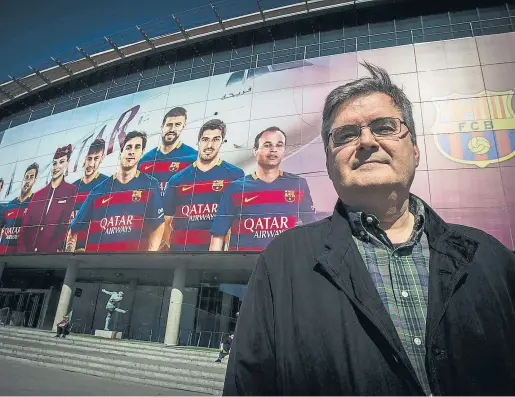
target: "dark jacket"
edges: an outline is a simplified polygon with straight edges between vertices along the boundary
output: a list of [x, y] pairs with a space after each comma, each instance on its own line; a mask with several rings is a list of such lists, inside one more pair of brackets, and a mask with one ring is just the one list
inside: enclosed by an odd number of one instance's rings
[[[25, 253], [56, 252], [63, 247], [63, 243], [65, 239], [69, 224], [70, 217], [74, 206], [76, 194], [76, 186], [68, 183], [63, 180], [55, 190], [49, 184], [34, 194], [23, 221], [18, 241], [17, 253]], [[50, 203], [48, 211], [47, 208]]]
[[[340, 202], [332, 216], [319, 222], [287, 231], [274, 240], [261, 255], [248, 286], [240, 314], [230, 357], [224, 390], [225, 395], [253, 394], [258, 395], [422, 395], [423, 391], [392, 323], [354, 242]], [[426, 205], [425, 231], [430, 245], [430, 272], [426, 335], [426, 366], [432, 393], [436, 395], [515, 394], [515, 256], [493, 237], [476, 229], [446, 223]]]

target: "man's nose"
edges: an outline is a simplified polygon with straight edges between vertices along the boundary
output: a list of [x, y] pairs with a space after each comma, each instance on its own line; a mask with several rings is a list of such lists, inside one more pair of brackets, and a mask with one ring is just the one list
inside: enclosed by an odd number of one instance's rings
[[361, 131], [360, 137], [358, 139], [358, 150], [368, 149], [370, 148], [374, 148], [378, 146], [378, 143], [375, 137], [370, 130], [369, 127], [363, 127]]

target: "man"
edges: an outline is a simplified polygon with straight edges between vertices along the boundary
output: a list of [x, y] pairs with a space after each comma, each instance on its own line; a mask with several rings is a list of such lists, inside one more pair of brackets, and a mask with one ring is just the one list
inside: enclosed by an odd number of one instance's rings
[[447, 224], [424, 202], [409, 192], [420, 158], [410, 102], [402, 90], [392, 84], [386, 70], [364, 63], [371, 75], [335, 89], [327, 97], [323, 114], [322, 137], [326, 148], [328, 173], [339, 196], [333, 215], [319, 222], [284, 233], [269, 245], [259, 259], [246, 291], [225, 384], [225, 394], [417, 395], [502, 395], [515, 394], [515, 258], [501, 243], [483, 232], [469, 227]]
[[166, 184], [172, 175], [184, 169], [195, 161], [197, 157], [197, 151], [179, 140], [182, 131], [186, 125], [187, 117], [187, 113], [185, 109], [181, 107], [175, 107], [168, 112], [163, 118], [162, 127], [161, 144], [148, 152], [141, 158], [138, 168], [141, 172], [154, 176], [159, 182], [162, 196], [164, 193]]
[[32, 163], [26, 170], [23, 178], [20, 196], [14, 199], [4, 206], [0, 211], [0, 254], [15, 254], [16, 250], [23, 218], [27, 211], [28, 207], [33, 195], [32, 188], [37, 178], [39, 167], [38, 163]]
[[78, 235], [82, 231], [88, 231], [85, 252], [141, 251], [156, 251], [159, 247], [163, 232], [163, 209], [157, 180], [151, 176], [141, 173], [137, 169], [138, 161], [141, 157], [146, 146], [147, 138], [145, 132], [131, 131], [126, 136], [121, 149], [118, 172], [110, 178], [93, 188], [71, 224], [66, 246], [66, 251], [71, 252], [75, 251]]
[[230, 184], [225, 191], [219, 204], [217, 213], [211, 228], [212, 239], [210, 245], [210, 251], [220, 251], [226, 249], [233, 251], [255, 251], [264, 249], [273, 238], [288, 229], [298, 224], [304, 224], [313, 222], [317, 219], [309, 188], [305, 179], [296, 175], [280, 171], [280, 165], [285, 155], [286, 135], [279, 127], [269, 127], [255, 136], [254, 149], [254, 154], [257, 160], [257, 166], [256, 171]]
[[69, 321], [69, 316], [65, 315], [61, 321], [56, 325], [56, 329], [57, 328], [55, 337], [60, 338], [58, 337], [66, 338], [66, 336], [70, 333], [71, 329], [71, 325]]
[[0, 193], [2, 192], [4, 185], [4, 179], [2, 178], [0, 178]]
[[51, 182], [46, 186], [34, 194], [23, 220], [22, 227], [19, 235], [17, 249], [17, 253], [55, 252], [60, 250], [65, 239], [70, 217], [72, 212], [76, 194], [76, 186], [66, 182], [64, 178], [68, 171], [69, 162], [72, 152], [72, 144], [57, 149], [54, 156], [52, 166]]
[[234, 334], [230, 334], [221, 344], [219, 354], [217, 360], [214, 361], [217, 363], [221, 363], [223, 358], [229, 354], [230, 352], [231, 346], [234, 336]]
[[[75, 217], [91, 190], [109, 177], [101, 173], [98, 170], [105, 157], [105, 141], [100, 138], [96, 138], [92, 143], [84, 160], [83, 166], [84, 170], [84, 176], [72, 183], [77, 187], [77, 195], [74, 206], [74, 211], [72, 212], [71, 221]], [[75, 251], [78, 252], [83, 252], [85, 249], [87, 234], [87, 230], [78, 233]]]
[[223, 192], [229, 183], [244, 176], [243, 170], [220, 159], [220, 150], [226, 136], [226, 126], [224, 122], [215, 118], [207, 122], [201, 127], [198, 137], [198, 145], [199, 149], [198, 158], [193, 164], [169, 179], [164, 200], [165, 222], [165, 231], [163, 243], [170, 246], [171, 251], [208, 251], [211, 239], [210, 228]]

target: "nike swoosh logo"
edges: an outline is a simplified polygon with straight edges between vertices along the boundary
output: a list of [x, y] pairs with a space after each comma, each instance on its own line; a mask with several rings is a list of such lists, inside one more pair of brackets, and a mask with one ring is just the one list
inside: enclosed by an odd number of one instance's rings
[[244, 201], [246, 203], [247, 203], [251, 201], [252, 201], [258, 197], [258, 195], [255, 195], [257, 196], [249, 197], [245, 198]]
[[149, 165], [144, 166], [144, 169], [145, 171], [153, 167], [155, 165], [153, 164]]
[[182, 189], [183, 192], [186, 191], [190, 190], [194, 187], [192, 186], [183, 186]]
[[12, 215], [14, 212], [10, 212], [6, 215], [8, 216]]
[[104, 204], [110, 201], [112, 197], [110, 197], [106, 199], [102, 199], [102, 204]]

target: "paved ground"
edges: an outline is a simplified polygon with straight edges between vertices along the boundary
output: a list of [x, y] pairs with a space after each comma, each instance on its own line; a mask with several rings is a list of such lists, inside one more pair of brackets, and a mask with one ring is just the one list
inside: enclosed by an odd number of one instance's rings
[[77, 395], [82, 396], [86, 395], [99, 396], [157, 396], [162, 395], [177, 396], [181, 395], [192, 396], [200, 394], [179, 390], [169, 389], [119, 381], [51, 368], [42, 367], [31, 363], [21, 363], [9, 360], [0, 359], [0, 395], [20, 396], [24, 395], [61, 396], [65, 395], [70, 396]]

